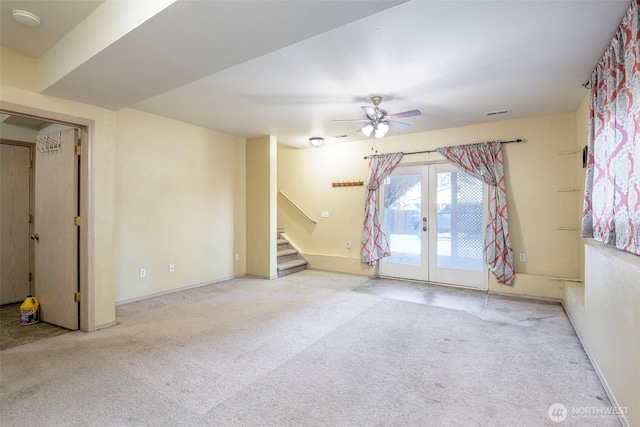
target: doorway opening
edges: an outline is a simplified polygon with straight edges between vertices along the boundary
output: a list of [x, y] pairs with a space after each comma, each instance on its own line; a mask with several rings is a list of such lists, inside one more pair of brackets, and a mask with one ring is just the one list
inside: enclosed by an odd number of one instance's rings
[[447, 163], [397, 167], [382, 186], [382, 212], [384, 230], [389, 242], [391, 255], [382, 259], [379, 265], [379, 275], [384, 276], [437, 283], [483, 290], [488, 290], [488, 270], [483, 258], [484, 236], [487, 217], [488, 192], [485, 184], [451, 164]]
[[[93, 258], [92, 193], [91, 160], [93, 143], [92, 138], [94, 121], [5, 102], [0, 102], [0, 123], [3, 127], [3, 138], [15, 140], [29, 140], [34, 159], [34, 167], [37, 168], [39, 159], [43, 170], [47, 167], [44, 160], [36, 158], [36, 154], [49, 157], [50, 176], [55, 176], [54, 180], [47, 183], [47, 178], [40, 178], [46, 182], [39, 187], [44, 190], [45, 196], [37, 196], [36, 186], [31, 202], [32, 218], [28, 237], [31, 243], [30, 259], [34, 286], [29, 291], [38, 295], [37, 246], [45, 242], [44, 236], [35, 229], [48, 223], [49, 244], [53, 241], [60, 242], [60, 236], [49, 233], [52, 229], [58, 233], [54, 216], [50, 215], [52, 206], [43, 205], [40, 223], [35, 212], [39, 199], [58, 199], [47, 195], [47, 186], [51, 189], [55, 188], [56, 180], [60, 178], [56, 170], [63, 154], [73, 154], [71, 168], [72, 187], [66, 194], [67, 213], [75, 212], [68, 220], [73, 226], [72, 232], [68, 232], [64, 238], [70, 240], [67, 245], [67, 252], [73, 251], [73, 258], [68, 257], [63, 262], [68, 266], [73, 266], [76, 270], [67, 270], [67, 277], [74, 276], [68, 289], [76, 288], [70, 295], [65, 291], [61, 298], [67, 307], [60, 309], [68, 320], [59, 321], [55, 316], [47, 318], [45, 313], [53, 314], [52, 305], [44, 306], [42, 320], [57, 324], [72, 322], [60, 325], [66, 328], [87, 331], [95, 331], [94, 306]], [[48, 132], [50, 144], [56, 138], [62, 149], [56, 152], [56, 144], [50, 145], [48, 152], [45, 144], [41, 144], [25, 135], [33, 134], [45, 137]], [[40, 129], [28, 132], [23, 128], [29, 124]], [[54, 276], [60, 277], [58, 265], [54, 262]], [[56, 252], [55, 246], [48, 249], [50, 254]], [[23, 137], [17, 137], [15, 132], [22, 133]], [[17, 129], [15, 123], [22, 123]], [[38, 154], [37, 148], [43, 148]]]

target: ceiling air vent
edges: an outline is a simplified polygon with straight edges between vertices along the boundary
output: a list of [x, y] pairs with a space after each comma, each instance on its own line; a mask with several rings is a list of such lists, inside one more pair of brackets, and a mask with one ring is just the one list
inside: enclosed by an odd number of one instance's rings
[[497, 115], [510, 113], [512, 111], [509, 109], [503, 109], [505, 110], [500, 110], [488, 112], [485, 113], [486, 116], [492, 116]]

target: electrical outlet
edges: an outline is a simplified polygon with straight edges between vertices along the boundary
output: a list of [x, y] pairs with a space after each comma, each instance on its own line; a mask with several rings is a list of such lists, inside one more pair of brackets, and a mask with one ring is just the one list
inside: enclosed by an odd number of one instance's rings
[[524, 262], [526, 261], [526, 257], [525, 253], [521, 253], [520, 252], [519, 257], [520, 262]]
[[239, 261], [240, 260], [240, 256], [239, 254], [235, 254], [235, 261]]
[[146, 276], [146, 270], [145, 268], [141, 268], [139, 271], [139, 277], [141, 278], [145, 278]]
[[169, 272], [171, 273], [175, 272], [175, 265], [173, 264], [169, 264]]
[[351, 243], [349, 240], [346, 244], [346, 248], [349, 249], [351, 249]]

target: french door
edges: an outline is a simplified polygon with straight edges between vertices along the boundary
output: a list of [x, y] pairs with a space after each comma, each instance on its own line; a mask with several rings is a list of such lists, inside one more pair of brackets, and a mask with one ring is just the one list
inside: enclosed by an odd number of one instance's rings
[[397, 167], [382, 186], [381, 208], [384, 230], [390, 245], [391, 256], [382, 259], [379, 265], [379, 272], [381, 276], [402, 278], [440, 283], [484, 290], [488, 289], [487, 265], [483, 260], [484, 233], [487, 216], [487, 189], [485, 184], [452, 164], [447, 163], [426, 165]]

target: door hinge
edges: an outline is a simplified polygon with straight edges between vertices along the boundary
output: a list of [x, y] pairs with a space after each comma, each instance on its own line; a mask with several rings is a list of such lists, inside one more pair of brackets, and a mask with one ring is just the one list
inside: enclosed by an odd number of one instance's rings
[[81, 296], [80, 292], [76, 292], [75, 294], [74, 292], [74, 302], [80, 302], [81, 298]]
[[29, 214], [29, 222], [30, 224], [33, 223], [33, 215]]
[[80, 145], [76, 145], [75, 148], [75, 154], [79, 156], [81, 155], [81, 147]]
[[33, 160], [29, 160], [29, 169], [32, 169], [33, 167]]
[[33, 277], [32, 273], [30, 271], [28, 277], [29, 275], [29, 282], [31, 282]]
[[81, 224], [81, 217], [79, 216], [75, 217], [74, 218], [74, 226], [80, 226]]

